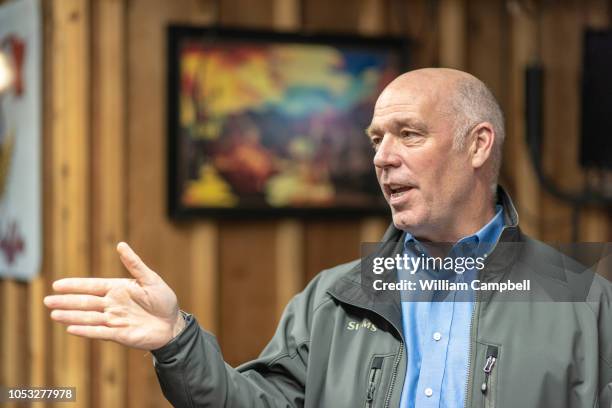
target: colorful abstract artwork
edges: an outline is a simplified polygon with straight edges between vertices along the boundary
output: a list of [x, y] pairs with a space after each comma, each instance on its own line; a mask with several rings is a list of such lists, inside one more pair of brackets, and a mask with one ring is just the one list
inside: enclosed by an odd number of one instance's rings
[[239, 213], [245, 214], [315, 212], [320, 214], [329, 213], [381, 212], [387, 209], [376, 181], [372, 163], [373, 151], [363, 131], [370, 124], [374, 103], [379, 93], [402, 69], [402, 48], [392, 41], [348, 39], [322, 40], [315, 37], [304, 38], [290, 35], [236, 32], [214, 33], [176, 28], [170, 30], [170, 153], [170, 211], [172, 215]]

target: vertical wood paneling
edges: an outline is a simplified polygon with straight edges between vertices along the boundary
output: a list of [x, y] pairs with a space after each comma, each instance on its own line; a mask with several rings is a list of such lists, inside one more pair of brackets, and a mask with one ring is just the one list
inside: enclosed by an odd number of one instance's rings
[[219, 266], [222, 271], [220, 296], [220, 324], [219, 339], [226, 361], [232, 365], [237, 365], [257, 356], [273, 334], [276, 325], [277, 307], [276, 301], [277, 291], [277, 278], [274, 261], [277, 257], [275, 241], [277, 229], [274, 223], [263, 221], [245, 221], [221, 222], [219, 235], [220, 243]]
[[275, 11], [278, 10], [274, 0], [225, 0], [220, 2], [220, 11], [219, 13], [220, 23], [229, 26], [260, 28], [271, 28], [274, 24]]
[[[125, 160], [125, 84], [126, 53], [125, 44], [125, 2], [121, 0], [100, 0], [93, 3], [92, 75], [96, 80], [93, 88], [92, 145], [92, 211], [95, 222], [92, 229], [92, 271], [95, 276], [106, 277], [124, 277], [125, 272], [118, 259], [115, 247], [118, 241], [126, 239], [125, 206], [125, 175], [126, 171]], [[92, 384], [92, 407], [126, 407], [127, 383], [127, 348], [108, 342], [94, 342], [92, 361], [95, 365]]]
[[[579, 242], [608, 242], [612, 241], [612, 230], [611, 226], [612, 222], [612, 215], [610, 210], [605, 208], [589, 206], [590, 207], [583, 208], [581, 218]], [[608, 278], [612, 279], [612, 275]]]
[[[0, 384], [6, 384], [10, 386], [20, 386], [22, 380], [20, 371], [20, 367], [24, 367], [20, 363], [19, 347], [20, 337], [19, 329], [18, 298], [18, 283], [13, 280], [5, 280], [0, 288], [2, 313], [2, 332], [4, 335], [1, 351], [2, 365]], [[15, 407], [17, 403], [8, 403], [7, 407]]]
[[319, 272], [324, 269], [359, 258], [361, 239], [361, 226], [359, 220], [340, 220], [318, 221], [313, 220], [306, 225], [304, 242], [305, 252], [305, 269], [307, 280], [311, 279]]
[[308, 31], [319, 32], [328, 32], [355, 33], [359, 18], [360, 6], [361, 1], [339, 0], [341, 1], [317, 0], [307, 0], [304, 5], [304, 29]]
[[366, 218], [361, 221], [360, 230], [360, 240], [362, 243], [371, 242], [379, 242], [387, 228], [392, 221], [391, 216], [388, 217], [370, 217]]
[[509, 60], [507, 38], [507, 34], [500, 29], [504, 27], [506, 22], [505, 7], [502, 1], [492, 1], [472, 0], [469, 4], [467, 22], [467, 55], [466, 68], [474, 75], [484, 82], [492, 91], [502, 106], [506, 106], [507, 69]]
[[383, 23], [386, 3], [378, 0], [362, 0], [359, 8], [358, 21], [357, 25], [359, 32], [363, 35], [371, 35], [373, 36], [386, 34], [386, 28]]
[[29, 353], [25, 361], [29, 366], [29, 377], [27, 383], [33, 386], [43, 386], [47, 384], [46, 379], [46, 361], [48, 357], [46, 341], [47, 334], [48, 316], [42, 300], [46, 293], [46, 281], [44, 276], [38, 276], [28, 284], [27, 290], [28, 313], [26, 323], [29, 325], [28, 340]]
[[[580, 5], [576, 2], [549, 4], [542, 9], [542, 17], [539, 22], [541, 39], [541, 57], [544, 69], [544, 146], [543, 165], [545, 173], [563, 190], [578, 191], [582, 181], [582, 171], [578, 165], [578, 154], [580, 131], [579, 122], [580, 96], [579, 91], [580, 87], [579, 68], [582, 63], [582, 27]], [[542, 194], [541, 238], [548, 241], [557, 240], [568, 242], [572, 240], [572, 206], [547, 194]], [[555, 47], [554, 44], [563, 44], [563, 47]]]
[[301, 20], [301, 15], [300, 2], [297, 0], [275, 0], [273, 4], [274, 18], [274, 27], [279, 30], [286, 30], [293, 31], [299, 29]]
[[[54, 28], [51, 55], [52, 79], [51, 102], [53, 106], [53, 116], [49, 127], [52, 136], [51, 154], [53, 158], [52, 178], [53, 188], [51, 201], [53, 225], [47, 243], [52, 246], [53, 255], [52, 266], [52, 275], [54, 279], [66, 277], [88, 275], [90, 268], [89, 232], [90, 223], [90, 192], [88, 188], [90, 180], [89, 161], [90, 144], [89, 131], [90, 82], [89, 73], [89, 2], [85, 0], [67, 0], [51, 3], [52, 23]], [[90, 341], [66, 334], [63, 326], [53, 325], [53, 386], [74, 386], [77, 390], [77, 402], [88, 406], [90, 399]], [[56, 406], [74, 406], [71, 402]]]
[[537, 36], [537, 23], [534, 18], [521, 9], [515, 8], [510, 11], [510, 43], [511, 61], [508, 85], [509, 85], [506, 127], [507, 140], [505, 158], [511, 160], [511, 178], [515, 181], [513, 195], [519, 213], [521, 229], [532, 236], [538, 237], [540, 233], [540, 195], [541, 189], [536, 180], [536, 176], [530, 161], [525, 143], [524, 88], [524, 70], [528, 63], [533, 62], [538, 47], [534, 40]]
[[303, 224], [296, 220], [284, 220], [277, 223], [276, 240], [276, 292], [277, 318], [281, 316], [283, 310], [291, 298], [303, 288], [305, 283], [303, 265], [303, 245]]
[[[29, 366], [23, 362], [28, 361], [28, 343], [22, 340], [28, 336], [28, 326], [27, 321], [22, 317], [27, 308], [27, 288], [25, 283], [10, 279], [1, 282], [0, 289], [0, 314], [2, 317], [0, 324], [2, 328], [3, 340], [0, 344], [0, 358], [2, 358], [2, 363], [0, 366], [0, 384], [11, 386], [20, 386], [28, 384], [29, 374]], [[16, 407], [21, 405], [18, 403], [7, 403], [6, 407]]]
[[465, 69], [466, 65], [466, 53], [467, 49], [466, 40], [466, 23], [467, 19], [466, 12], [467, 8], [466, 4], [466, 0], [441, 0], [439, 3], [438, 25], [439, 35], [439, 61], [441, 66], [446, 67], [460, 69]]
[[[53, 350], [53, 324], [49, 316], [48, 310], [42, 303], [43, 296], [51, 293], [51, 287], [54, 249], [49, 243], [55, 221], [53, 217], [54, 211], [53, 206], [54, 176], [54, 166], [52, 133], [46, 131], [53, 122], [55, 111], [53, 91], [53, 82], [54, 68], [52, 59], [55, 28], [53, 22], [53, 5], [48, 2], [42, 2], [42, 11], [41, 16], [43, 24], [42, 54], [43, 58], [42, 83], [43, 108], [43, 133], [41, 137], [43, 168], [42, 181], [42, 214], [43, 230], [41, 275], [34, 280], [30, 285], [29, 297], [31, 369], [30, 385], [41, 386], [52, 384], [52, 371], [54, 363]], [[43, 402], [37, 404], [43, 408], [51, 405]]]
[[407, 37], [410, 41], [409, 59], [410, 69], [414, 69], [435, 66], [439, 66], [439, 44], [438, 13], [439, 3], [428, 0], [413, 0], [409, 1], [391, 1], [387, 10], [384, 24], [387, 28], [388, 34], [401, 37]]
[[197, 222], [192, 231], [191, 244], [191, 260], [192, 268], [190, 272], [191, 286], [191, 305], [180, 305], [194, 314], [202, 327], [214, 333], [218, 333], [219, 325], [218, 307], [219, 303], [219, 277], [218, 254], [218, 228], [216, 222]]

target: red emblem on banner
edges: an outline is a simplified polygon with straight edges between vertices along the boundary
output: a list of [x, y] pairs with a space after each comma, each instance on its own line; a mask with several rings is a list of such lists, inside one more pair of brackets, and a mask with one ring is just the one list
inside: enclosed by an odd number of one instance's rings
[[6, 260], [9, 265], [13, 264], [18, 254], [24, 251], [25, 247], [24, 241], [19, 231], [18, 224], [14, 221], [9, 224], [8, 229], [4, 231], [1, 235], [0, 242], [0, 249], [4, 255]]

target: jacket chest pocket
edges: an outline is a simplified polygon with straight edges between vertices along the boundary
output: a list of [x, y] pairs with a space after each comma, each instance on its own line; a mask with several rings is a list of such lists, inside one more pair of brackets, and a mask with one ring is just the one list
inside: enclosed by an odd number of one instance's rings
[[366, 380], [364, 384], [364, 408], [382, 407], [386, 399], [389, 386], [392, 375], [394, 360], [396, 356], [395, 354], [387, 354], [383, 355], [374, 355], [369, 361], [367, 368], [367, 373]]
[[382, 368], [384, 360], [384, 357], [380, 356], [374, 356], [371, 362], [368, 374], [368, 381], [366, 391], [366, 400], [365, 407], [369, 408], [373, 407], [374, 398], [379, 387], [380, 381], [382, 374]]
[[483, 396], [483, 404], [484, 408], [495, 408], [496, 406], [497, 383], [499, 368], [498, 366], [500, 358], [499, 347], [495, 345], [486, 345], [485, 359], [480, 368], [481, 372], [481, 379], [480, 390]]

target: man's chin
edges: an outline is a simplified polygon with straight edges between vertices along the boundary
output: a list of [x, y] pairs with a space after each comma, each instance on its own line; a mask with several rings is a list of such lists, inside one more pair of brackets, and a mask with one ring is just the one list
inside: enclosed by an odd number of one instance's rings
[[406, 231], [413, 231], [417, 229], [420, 224], [416, 218], [413, 214], [407, 214], [403, 212], [392, 213], [392, 218], [395, 228]]

